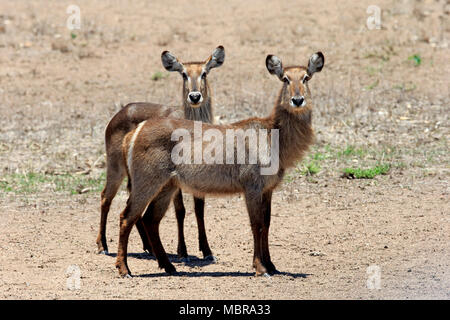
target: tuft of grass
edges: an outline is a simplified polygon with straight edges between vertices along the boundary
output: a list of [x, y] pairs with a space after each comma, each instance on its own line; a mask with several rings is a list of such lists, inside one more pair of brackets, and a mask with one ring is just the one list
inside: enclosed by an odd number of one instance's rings
[[67, 173], [59, 175], [30, 172], [28, 173], [4, 175], [0, 181], [0, 191], [7, 192], [12, 192], [18, 194], [24, 194], [35, 193], [40, 191], [63, 192], [69, 193], [73, 195], [75, 194], [91, 192], [100, 192], [104, 186], [105, 178], [105, 174], [103, 173], [98, 177], [93, 177], [86, 175], [71, 174]]
[[383, 62], [381, 62], [379, 66], [380, 67], [368, 66], [366, 67], [366, 71], [369, 75], [373, 77], [382, 72]]
[[394, 47], [391, 43], [387, 42], [386, 44], [380, 47], [376, 50], [369, 52], [368, 52], [362, 57], [364, 58], [368, 58], [372, 59], [372, 58], [381, 60], [383, 62], [389, 61], [391, 57], [397, 55], [397, 54], [394, 49]]
[[402, 84], [397, 84], [393, 86], [394, 89], [398, 89], [407, 92], [412, 91], [416, 89], [416, 85], [413, 83], [400, 83]]
[[365, 157], [368, 152], [367, 150], [360, 148], [356, 148], [353, 146], [348, 146], [343, 150], [338, 152], [337, 154], [339, 158], [344, 156], [347, 157], [356, 156], [360, 158], [361, 158]]
[[320, 172], [321, 169], [318, 163], [314, 161], [311, 162], [307, 163], [306, 163], [300, 171], [301, 174], [307, 176], [311, 176], [316, 174]]
[[370, 66], [366, 67], [366, 69], [367, 73], [371, 76], [373, 76], [377, 73], [377, 69], [375, 67]]
[[415, 54], [413, 55], [409, 57], [408, 56], [408, 60], [412, 60], [414, 63], [414, 64], [416, 67], [421, 65], [422, 60], [419, 54]]
[[295, 180], [295, 176], [292, 174], [286, 174], [284, 178], [284, 181], [288, 183], [290, 183], [294, 181]]
[[390, 169], [390, 165], [388, 164], [380, 164], [376, 166], [371, 168], [366, 169], [356, 168], [348, 168], [344, 169], [344, 172], [343, 177], [354, 179], [372, 179], [376, 176], [380, 175], [384, 175], [388, 173]]
[[371, 90], [375, 88], [377, 85], [378, 87], [379, 82], [378, 78], [377, 80], [367, 86], [366, 87], [367, 90]]
[[159, 72], [155, 72], [151, 77], [151, 80], [156, 81], [160, 80], [167, 77], [169, 75], [166, 73], [164, 73], [160, 71], [157, 71]]
[[327, 155], [323, 153], [319, 152], [317, 152], [312, 155], [312, 159], [313, 159], [317, 161], [325, 160], [327, 157]]
[[392, 167], [396, 168], [397, 169], [405, 169], [409, 166], [405, 163], [406, 162], [401, 161], [393, 163]]

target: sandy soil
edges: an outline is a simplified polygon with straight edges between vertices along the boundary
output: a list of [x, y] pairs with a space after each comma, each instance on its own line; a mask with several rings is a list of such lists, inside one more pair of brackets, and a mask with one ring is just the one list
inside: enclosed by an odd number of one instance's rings
[[[318, 139], [311, 153], [324, 153], [320, 172], [310, 177], [293, 170], [274, 195], [270, 239], [272, 260], [282, 273], [269, 278], [255, 278], [251, 266], [253, 241], [242, 197], [207, 198], [206, 219], [209, 241], [218, 263], [202, 261], [197, 242], [197, 230], [191, 197], [186, 194], [186, 241], [192, 261], [185, 263], [176, 259], [176, 219], [171, 207], [161, 225], [162, 241], [180, 274], [168, 277], [151, 257], [143, 252], [137, 231], [131, 232], [129, 265], [135, 278], [121, 279], [114, 266], [118, 235], [118, 216], [128, 196], [123, 189], [116, 198], [109, 217], [110, 256], [96, 254], [96, 238], [99, 219], [99, 191], [77, 194], [55, 189], [51, 183], [42, 183], [32, 192], [12, 192], [0, 187], [0, 298], [5, 299], [383, 299], [450, 299], [450, 224], [448, 139], [449, 135], [449, 24], [450, 4], [442, 1], [377, 1], [381, 11], [381, 30], [369, 30], [366, 24], [369, 1], [229, 1], [212, 5], [210, 1], [151, 1], [77, 1], [81, 11], [81, 29], [72, 32], [66, 28], [68, 1], [0, 1], [0, 186], [11, 185], [11, 176], [29, 173], [84, 175], [98, 179], [104, 172], [104, 129], [111, 116], [124, 104], [133, 101], [149, 101], [174, 105], [180, 102], [181, 76], [169, 73], [156, 82], [150, 77], [161, 70], [160, 53], [165, 49], [177, 54], [182, 61], [205, 59], [219, 43], [226, 48], [225, 64], [209, 74], [218, 121], [225, 122], [269, 114], [280, 83], [265, 70], [264, 61], [269, 52], [280, 56], [286, 64], [305, 64], [310, 54], [321, 49], [327, 59], [323, 71], [310, 82], [315, 101], [314, 125]], [[389, 173], [371, 180], [343, 179], [342, 170], [349, 166], [367, 166], [386, 160], [392, 165]], [[337, 155], [349, 145], [368, 152], [351, 158]], [[371, 270], [379, 270], [380, 289], [370, 289]], [[81, 276], [78, 290], [73, 286], [78, 270]]]

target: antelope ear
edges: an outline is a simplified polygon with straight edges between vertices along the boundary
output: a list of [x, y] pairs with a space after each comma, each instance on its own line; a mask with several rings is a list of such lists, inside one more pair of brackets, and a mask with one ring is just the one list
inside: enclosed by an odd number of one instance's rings
[[162, 63], [165, 69], [169, 71], [175, 71], [182, 72], [183, 68], [183, 64], [179, 62], [175, 56], [168, 51], [164, 51], [163, 53], [162, 51], [161, 57]]
[[309, 60], [307, 71], [309, 77], [312, 77], [314, 73], [319, 72], [321, 71], [324, 65], [324, 55], [321, 53], [323, 52], [317, 52], [312, 55]]
[[284, 75], [284, 70], [282, 64], [282, 62], [277, 56], [273, 55], [268, 55], [266, 59], [266, 67], [269, 72], [270, 73], [278, 76], [278, 77], [281, 81]]
[[207, 73], [212, 69], [218, 67], [219, 67], [224, 63], [225, 55], [225, 51], [223, 46], [218, 46], [214, 51], [211, 56], [207, 59], [206, 63], [205, 70]]

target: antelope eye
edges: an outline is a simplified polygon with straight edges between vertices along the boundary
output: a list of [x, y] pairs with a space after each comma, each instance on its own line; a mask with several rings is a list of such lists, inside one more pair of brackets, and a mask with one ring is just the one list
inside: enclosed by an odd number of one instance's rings
[[201, 79], [206, 79], [206, 72], [203, 72], [201, 76]]
[[182, 76], [184, 80], [187, 80], [188, 78], [186, 73], [182, 73]]
[[308, 76], [306, 73], [302, 81], [304, 83], [310, 80], [309, 74]]
[[289, 84], [290, 82], [289, 78], [286, 76], [283, 77], [283, 82], [285, 82]]

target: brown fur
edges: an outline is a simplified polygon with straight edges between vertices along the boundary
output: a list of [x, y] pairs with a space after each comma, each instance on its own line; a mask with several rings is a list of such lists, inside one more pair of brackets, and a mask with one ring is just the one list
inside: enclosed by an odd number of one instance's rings
[[[200, 91], [204, 99], [201, 103], [194, 105], [188, 102], [187, 98], [192, 89], [187, 80], [183, 81], [182, 99], [183, 103], [182, 111], [179, 107], [171, 107], [150, 103], [130, 103], [118, 112], [110, 121], [105, 131], [105, 140], [107, 160], [107, 177], [105, 187], [101, 194], [101, 218], [99, 231], [97, 239], [98, 251], [107, 253], [106, 230], [106, 222], [111, 203], [117, 192], [126, 174], [126, 164], [123, 159], [122, 152], [122, 143], [126, 134], [134, 130], [143, 121], [160, 117], [181, 118], [213, 123], [213, 113], [211, 100], [212, 93], [205, 75], [200, 81], [200, 87], [194, 87], [195, 91]], [[178, 253], [180, 257], [187, 258], [187, 253], [183, 228], [185, 213], [181, 190], [173, 199], [178, 225], [179, 234], [178, 241]], [[199, 237], [199, 246], [205, 257], [211, 256], [212, 253], [207, 240], [203, 217], [204, 211], [204, 198], [194, 198], [195, 210], [198, 223]], [[196, 79], [201, 76], [201, 72], [212, 58], [218, 49], [222, 49], [219, 53], [223, 54], [223, 47], [219, 47], [206, 61], [200, 62], [183, 64], [176, 61], [176, 66], [183, 67], [183, 72], [192, 79]], [[141, 221], [137, 220], [137, 226], [145, 251], [152, 252], [147, 233]], [[127, 187], [131, 189], [130, 178]], [[162, 58], [168, 53], [164, 51]], [[175, 69], [167, 69], [171, 71], [179, 71]], [[214, 67], [220, 66], [221, 63], [213, 66]], [[170, 55], [171, 59], [176, 58]]]
[[[132, 226], [140, 217], [151, 200], [154, 206], [151, 214], [145, 214], [143, 220], [148, 229], [154, 252], [160, 266], [170, 273], [175, 272], [175, 268], [169, 261], [159, 238], [159, 224], [173, 196], [178, 188], [189, 191], [197, 195], [212, 194], [244, 193], [254, 239], [254, 251], [253, 264], [257, 275], [277, 272], [270, 258], [268, 236], [270, 223], [271, 199], [273, 190], [282, 180], [285, 170], [301, 159], [313, 141], [314, 135], [311, 125], [312, 103], [307, 84], [303, 80], [307, 72], [309, 80], [312, 74], [321, 70], [324, 61], [322, 53], [312, 55], [308, 68], [298, 67], [283, 70], [280, 59], [269, 55], [265, 63], [270, 72], [279, 76], [284, 82], [270, 116], [265, 118], [254, 118], [242, 121], [226, 126], [204, 124], [205, 129], [212, 128], [217, 129], [225, 135], [226, 129], [243, 129], [252, 128], [279, 129], [280, 167], [275, 175], [260, 175], [261, 164], [175, 164], [170, 157], [176, 142], [170, 140], [174, 129], [183, 128], [187, 130], [193, 135], [194, 125], [192, 121], [168, 118], [155, 120], [148, 120], [136, 134], [131, 148], [131, 140], [134, 132], [129, 133], [124, 140], [123, 147], [124, 157], [129, 160], [128, 164], [129, 176], [132, 182], [132, 188], [126, 208], [121, 215], [119, 245], [116, 265], [121, 276], [129, 276], [130, 272], [126, 261], [128, 236]], [[297, 107], [290, 105], [291, 100], [300, 95], [305, 98], [305, 106]], [[246, 144], [247, 151], [255, 146]], [[202, 142], [205, 147], [209, 144]]]

